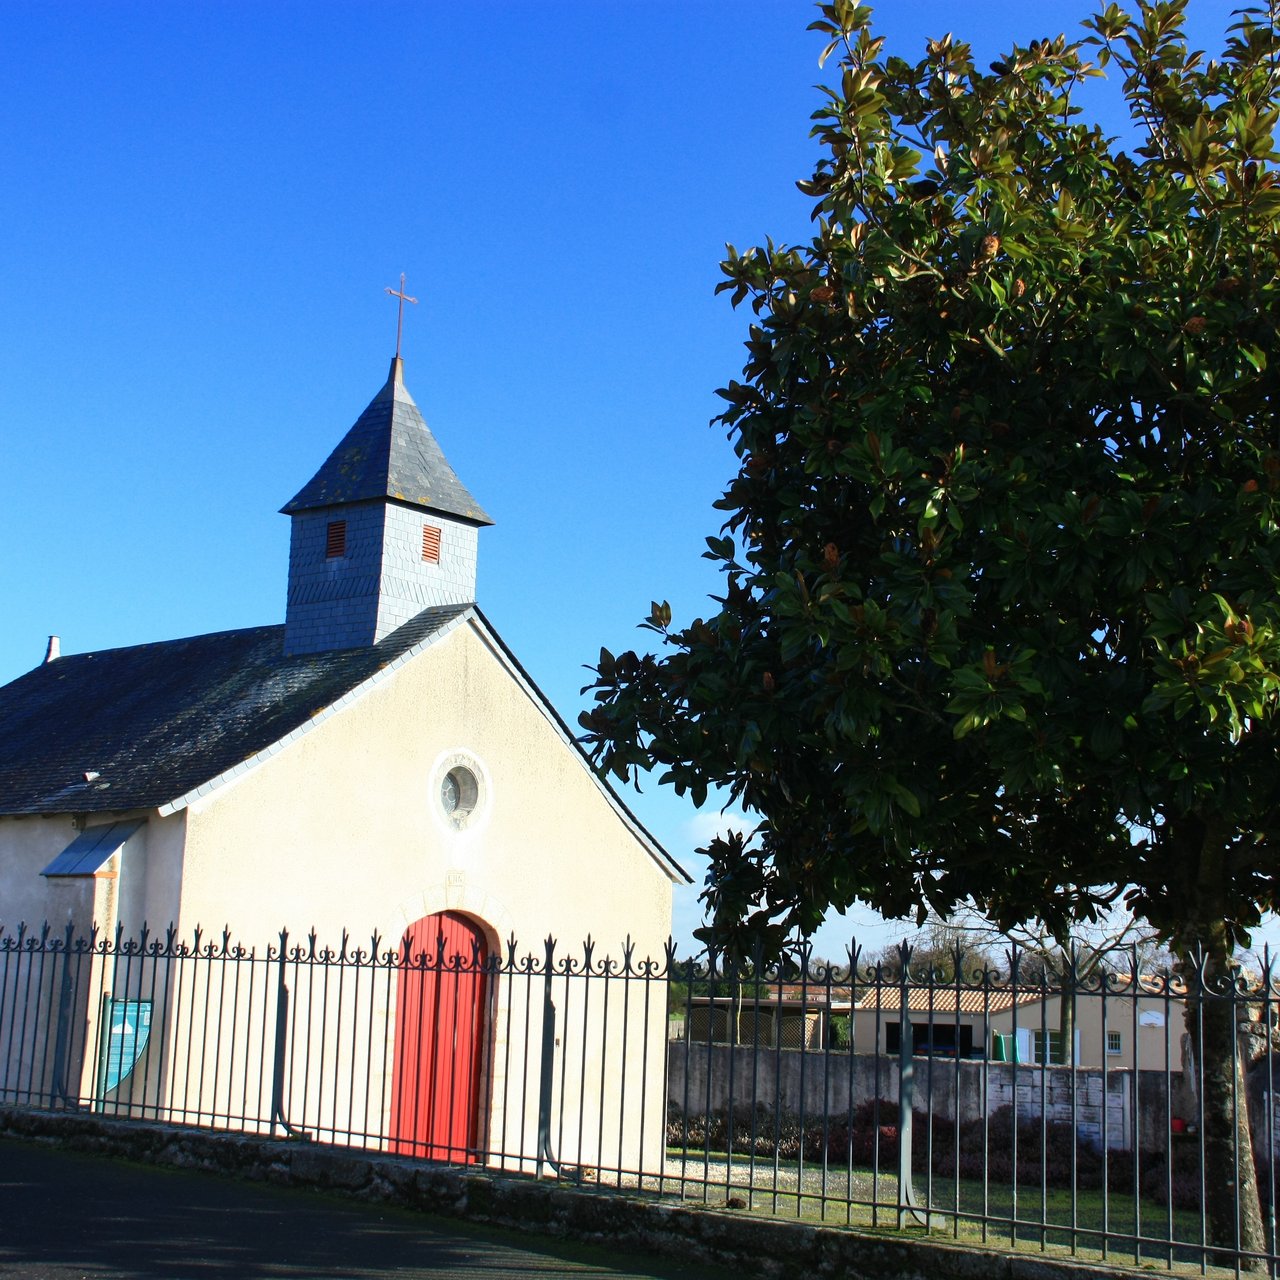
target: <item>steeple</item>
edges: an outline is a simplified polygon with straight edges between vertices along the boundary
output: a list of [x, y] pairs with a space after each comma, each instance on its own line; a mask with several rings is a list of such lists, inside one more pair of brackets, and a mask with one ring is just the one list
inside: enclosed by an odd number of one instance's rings
[[492, 522], [452, 469], [404, 384], [402, 359], [393, 358], [387, 381], [309, 482], [281, 509], [292, 521], [285, 652], [304, 653], [371, 645], [430, 605], [469, 603], [475, 599], [477, 529]]

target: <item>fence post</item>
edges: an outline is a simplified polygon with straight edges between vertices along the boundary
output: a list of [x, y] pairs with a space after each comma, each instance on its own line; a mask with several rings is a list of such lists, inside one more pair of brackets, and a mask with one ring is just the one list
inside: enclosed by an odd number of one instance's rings
[[282, 930], [280, 936], [280, 950], [278, 960], [277, 1003], [273, 1073], [271, 1120], [271, 1134], [275, 1134], [278, 1124], [288, 1136], [307, 1140], [312, 1135], [293, 1127], [284, 1114], [283, 1099], [288, 1026], [289, 992], [285, 979], [288, 936], [287, 930]]
[[552, 998], [552, 987], [555, 941], [550, 934], [545, 941], [545, 958], [541, 1052], [536, 1176], [541, 1176], [544, 1162], [558, 1177], [566, 1177], [581, 1183], [581, 1170], [563, 1166], [554, 1155], [550, 1140], [554, 1065], [556, 1010]]

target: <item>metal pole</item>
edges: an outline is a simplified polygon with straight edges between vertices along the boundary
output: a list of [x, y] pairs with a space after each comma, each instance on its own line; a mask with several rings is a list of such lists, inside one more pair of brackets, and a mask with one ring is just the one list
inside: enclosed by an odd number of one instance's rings
[[556, 1011], [552, 996], [552, 984], [555, 941], [549, 935], [545, 943], [544, 987], [538, 1121], [538, 1138], [536, 1175], [541, 1176], [543, 1163], [547, 1164], [557, 1176], [581, 1182], [581, 1170], [562, 1166], [553, 1153], [550, 1139], [555, 1043]]
[[277, 1002], [272, 1094], [271, 1129], [273, 1136], [278, 1124], [288, 1136], [306, 1140], [310, 1140], [310, 1134], [293, 1127], [285, 1116], [283, 1101], [284, 1095], [285, 1061], [288, 1036], [289, 990], [285, 980], [286, 956], [288, 937], [287, 930], [282, 930], [280, 937], [280, 951], [278, 959]]

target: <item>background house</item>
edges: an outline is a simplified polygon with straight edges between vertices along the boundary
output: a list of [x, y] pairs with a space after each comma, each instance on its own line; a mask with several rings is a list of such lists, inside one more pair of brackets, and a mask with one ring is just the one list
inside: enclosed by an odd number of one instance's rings
[[[891, 978], [881, 984], [767, 983], [744, 982], [737, 992], [724, 980], [708, 993], [691, 992], [678, 1009], [679, 1035], [694, 1044], [755, 1045], [766, 1048], [822, 1050], [828, 1048], [897, 1057], [904, 1036], [903, 987]], [[1062, 1041], [1061, 996], [1032, 985], [1015, 987], [994, 982], [989, 988], [942, 984], [909, 986], [905, 989], [913, 1053], [918, 1056], [983, 1058], [1028, 1064], [1063, 1065], [1069, 1060]], [[1076, 1066], [1132, 1069], [1138, 1060], [1148, 1069], [1181, 1070], [1184, 1025], [1181, 987], [1164, 988], [1158, 980], [1143, 980], [1140, 995], [1134, 1000], [1128, 980], [1118, 979], [1097, 990], [1083, 989], [1074, 998], [1074, 1062]]]
[[[958, 990], [941, 986], [908, 988], [908, 1002], [915, 1053], [963, 1057], [991, 1056], [997, 1060], [1059, 1066], [1069, 1061], [1062, 1039], [1061, 996], [1029, 987]], [[1135, 1001], [1125, 982], [1101, 991], [1081, 991], [1074, 996], [1074, 1062], [1077, 1066], [1133, 1069], [1136, 1057], [1147, 1069], [1182, 1069], [1183, 1004], [1179, 993], [1165, 994], [1156, 985], [1146, 985]], [[887, 986], [864, 993], [855, 1007], [855, 1034], [861, 1051], [897, 1054], [902, 1040], [901, 987]]]

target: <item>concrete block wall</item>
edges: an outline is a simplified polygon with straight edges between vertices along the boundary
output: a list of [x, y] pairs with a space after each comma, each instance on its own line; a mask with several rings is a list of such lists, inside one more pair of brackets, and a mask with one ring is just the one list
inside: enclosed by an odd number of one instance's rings
[[[947, 1120], [973, 1121], [1016, 1103], [1019, 1118], [1073, 1123], [1082, 1141], [1101, 1146], [1103, 1139], [1111, 1150], [1132, 1149], [1136, 1114], [1139, 1145], [1146, 1150], [1164, 1150], [1168, 1142], [1167, 1097], [1171, 1087], [1174, 1093], [1173, 1115], [1182, 1113], [1181, 1072], [1114, 1070], [1060, 1068], [949, 1059], [914, 1059], [914, 1108]], [[669, 1044], [668, 1107], [689, 1116], [734, 1107], [762, 1105], [769, 1114], [779, 1112], [820, 1122], [823, 1116], [841, 1118], [877, 1097], [896, 1104], [898, 1096], [898, 1062], [884, 1056], [699, 1045], [675, 1041]]]

